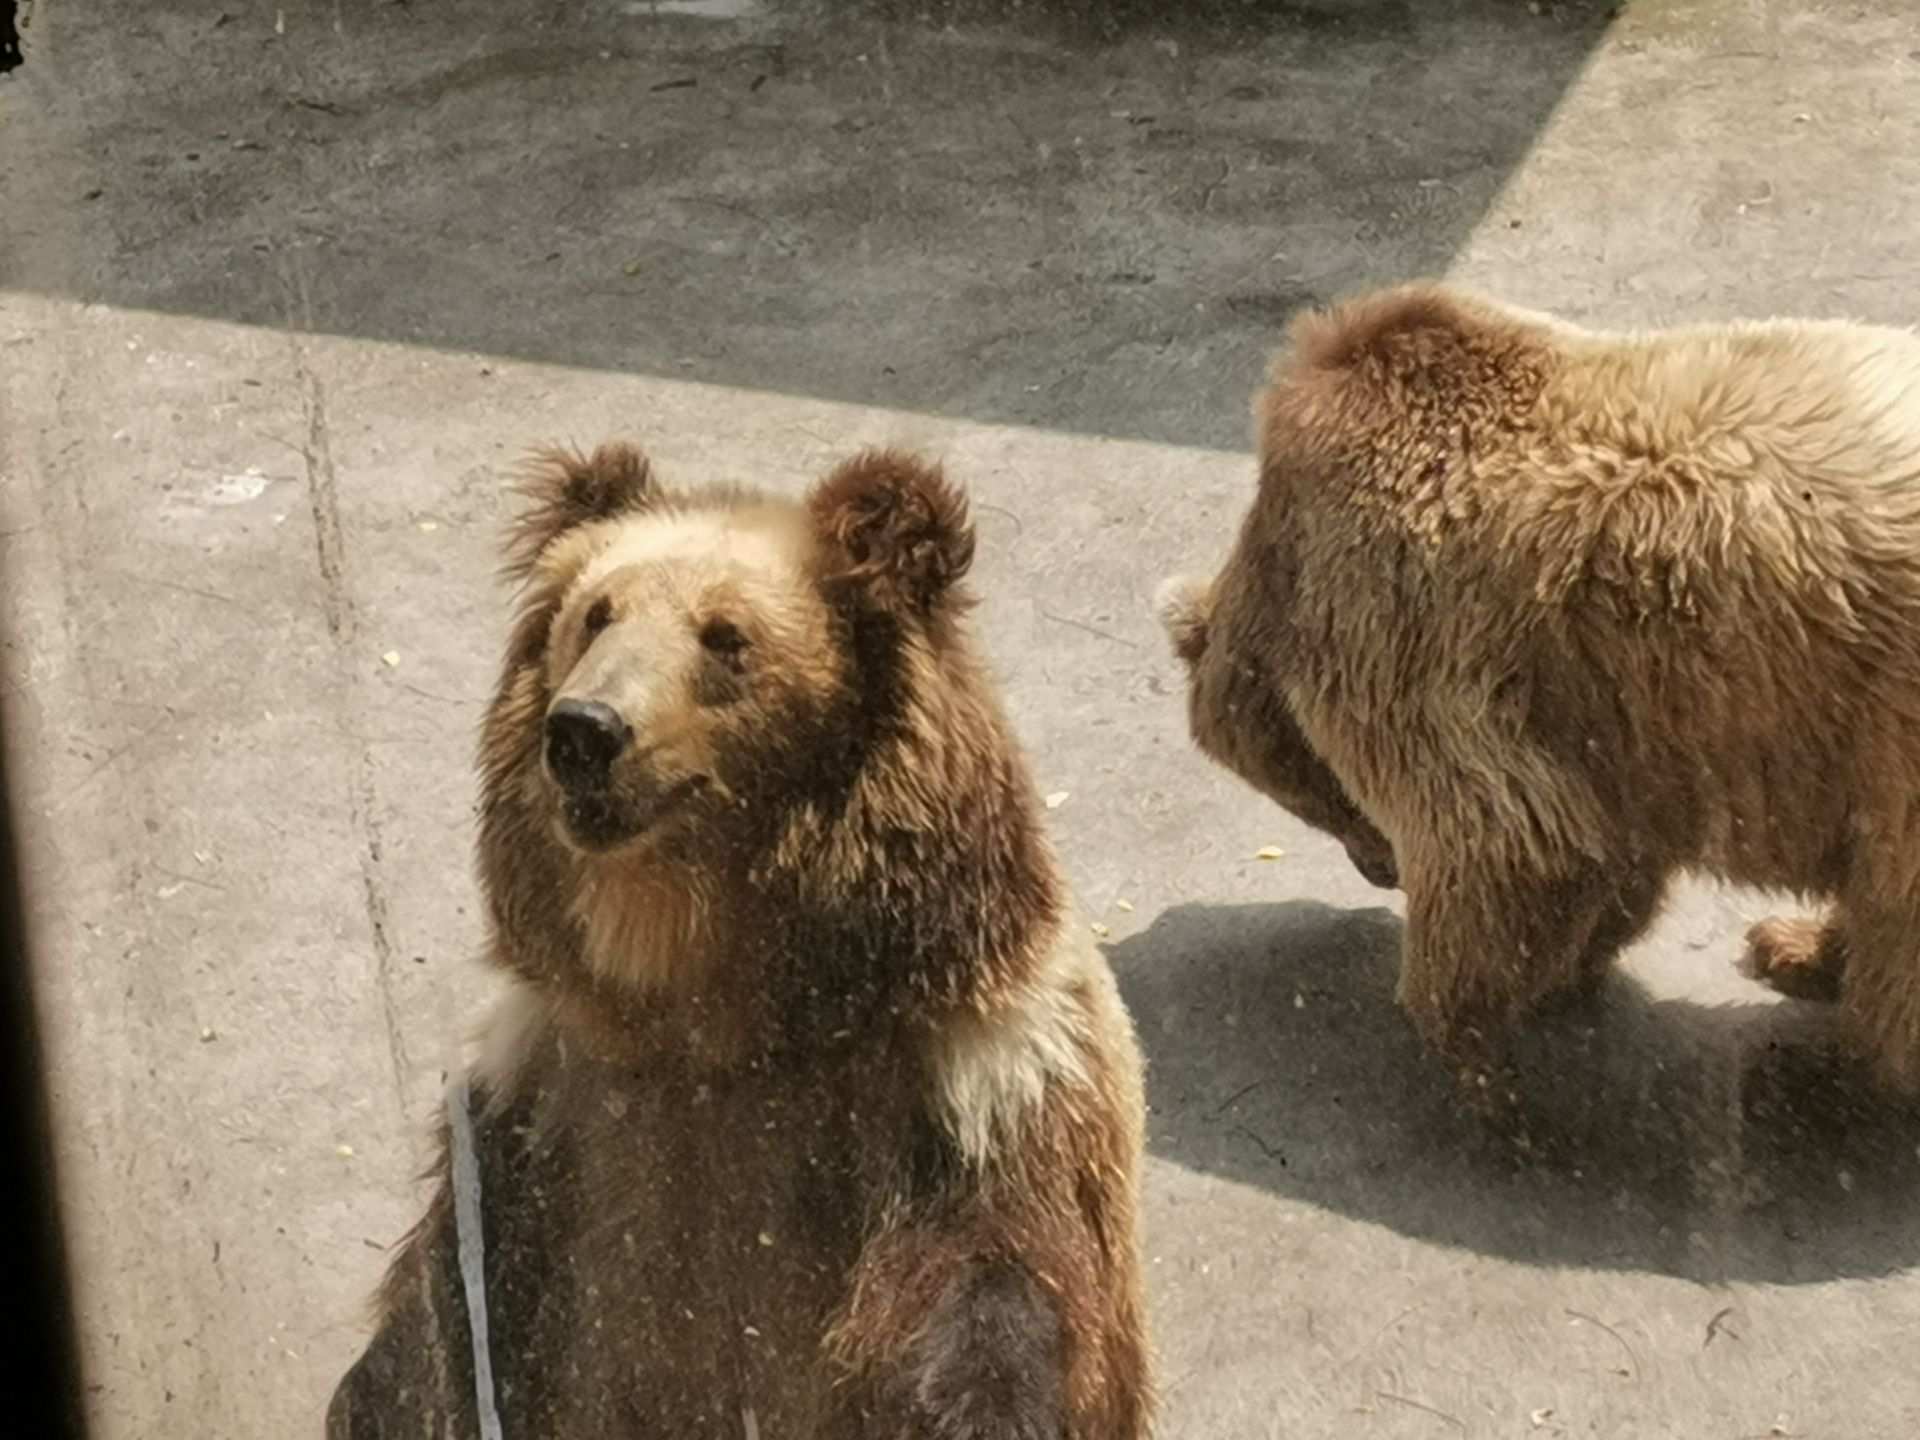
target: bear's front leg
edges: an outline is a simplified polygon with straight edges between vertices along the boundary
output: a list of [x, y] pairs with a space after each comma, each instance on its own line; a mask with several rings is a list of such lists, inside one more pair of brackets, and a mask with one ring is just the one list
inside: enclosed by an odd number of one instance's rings
[[414, 1437], [477, 1435], [471, 1349], [452, 1233], [450, 1196], [440, 1190], [419, 1231], [410, 1239], [384, 1289], [380, 1324], [368, 1347], [336, 1387], [325, 1417], [325, 1440], [410, 1440]]
[[1594, 868], [1576, 864], [1569, 875], [1543, 875], [1491, 857], [1454, 856], [1445, 864], [1416, 867], [1405, 878], [1409, 906], [1398, 997], [1428, 1046], [1470, 1078], [1482, 1084], [1499, 1066], [1505, 1032], [1549, 999], [1587, 989], [1621, 944], [1644, 928], [1658, 902], [1658, 885], [1628, 887], [1605, 881]]
[[912, 1415], [910, 1434], [952, 1440], [1055, 1440], [1066, 1432], [1063, 1330], [1057, 1308], [1032, 1275], [1016, 1261], [975, 1262], [952, 1276], [924, 1319], [893, 1378]]
[[897, 1231], [875, 1245], [861, 1266], [854, 1301], [832, 1336], [831, 1347], [853, 1372], [843, 1397], [853, 1412], [831, 1433], [903, 1440], [1060, 1440], [1071, 1432], [1067, 1383], [1068, 1343], [1060, 1305], [1021, 1259], [1005, 1251], [968, 1253], [950, 1233]]

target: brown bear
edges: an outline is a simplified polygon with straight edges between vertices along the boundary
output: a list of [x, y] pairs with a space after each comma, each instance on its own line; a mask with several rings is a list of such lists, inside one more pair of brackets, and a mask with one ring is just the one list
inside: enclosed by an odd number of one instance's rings
[[1144, 1110], [1136, 1039], [1088, 927], [1074, 923], [1026, 766], [964, 621], [974, 539], [962, 494], [916, 457], [871, 451], [838, 467], [800, 503], [735, 488], [665, 489], [632, 448], [544, 460], [508, 554], [524, 595], [481, 741], [480, 876], [491, 914], [491, 958], [513, 981], [473, 1077], [471, 1121], [457, 1091], [431, 1206], [385, 1282], [376, 1337], [334, 1394], [328, 1428], [335, 1440], [436, 1436], [1002, 1440], [1131, 1440], [1147, 1433], [1150, 1396], [1135, 1225]]
[[1379, 292], [1299, 319], [1257, 405], [1258, 491], [1227, 564], [1211, 582], [1168, 581], [1160, 611], [1190, 671], [1194, 734], [1208, 753], [1337, 834], [1387, 838], [1408, 899], [1401, 996], [1430, 1040], [1461, 1054], [1554, 993], [1581, 988], [1649, 924], [1676, 870], [1833, 901], [1827, 921], [1771, 920], [1749, 933], [1750, 964], [1783, 989], [1837, 991], [1857, 1034], [1897, 1087], [1920, 1085], [1920, 340], [1904, 331], [1837, 322], [1767, 321], [1634, 334], [1603, 334], [1436, 285]]

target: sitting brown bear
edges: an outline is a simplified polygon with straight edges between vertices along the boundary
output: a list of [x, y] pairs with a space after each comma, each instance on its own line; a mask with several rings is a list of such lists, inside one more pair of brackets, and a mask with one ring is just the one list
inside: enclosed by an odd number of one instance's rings
[[1300, 319], [1258, 405], [1259, 491], [1228, 564], [1209, 585], [1173, 580], [1161, 589], [1161, 614], [1190, 668], [1194, 734], [1207, 752], [1351, 843], [1389, 836], [1409, 906], [1400, 994], [1426, 1035], [1445, 1049], [1471, 1048], [1548, 996], [1591, 980], [1655, 915], [1670, 875], [1681, 869], [1834, 901], [1828, 921], [1771, 920], [1749, 933], [1751, 964], [1784, 990], [1837, 992], [1859, 1036], [1897, 1087], [1920, 1086], [1920, 339], [1902, 331], [1835, 322], [1772, 321], [1610, 336], [1431, 285], [1382, 292]]
[[663, 490], [637, 452], [611, 447], [545, 464], [509, 553], [525, 594], [482, 739], [481, 879], [491, 909], [493, 961], [514, 978], [466, 1106], [456, 1101], [433, 1202], [384, 1286], [378, 1334], [334, 1395], [328, 1433], [337, 1440], [432, 1436], [1000, 1440], [1137, 1440], [1151, 1408], [1134, 1219], [1144, 1111], [1137, 1045], [1107, 967], [1068, 905], [1027, 771], [963, 621], [973, 538], [961, 494], [911, 456], [871, 452], [838, 468], [801, 505], [734, 489]]

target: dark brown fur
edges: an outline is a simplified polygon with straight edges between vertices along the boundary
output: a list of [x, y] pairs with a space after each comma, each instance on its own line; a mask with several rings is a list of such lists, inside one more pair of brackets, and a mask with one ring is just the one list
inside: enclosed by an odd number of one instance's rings
[[[915, 458], [881, 451], [848, 462], [797, 507], [743, 492], [663, 492], [632, 450], [546, 460], [508, 554], [525, 596], [482, 742], [481, 877], [493, 920], [493, 960], [518, 979], [523, 1031], [483, 1072], [477, 1143], [485, 1192], [491, 1352], [508, 1437], [888, 1437], [1124, 1440], [1146, 1433], [1149, 1392], [1134, 1225], [1142, 1114], [1137, 1050], [1105, 966], [1072, 923], [1026, 769], [960, 619], [973, 540], [962, 495]], [[334, 1397], [334, 1439], [476, 1433], [469, 1343], [445, 1163], [433, 1203], [383, 1291], [379, 1334]], [[541, 755], [548, 707], [592, 680], [596, 696], [654, 695], [587, 828], [577, 831]], [[768, 574], [726, 558], [758, 535]], [[739, 632], [717, 648], [686, 639], [722, 622]]]
[[1401, 995], [1427, 1035], [1445, 1049], [1467, 1051], [1550, 995], [1587, 982], [1653, 919], [1669, 876], [1681, 868], [1836, 902], [1828, 927], [1776, 921], [1751, 936], [1756, 970], [1800, 991], [1836, 990], [1864, 1042], [1896, 1085], [1920, 1087], [1920, 661], [1920, 342], [1904, 332], [1831, 322], [1782, 321], [1610, 337], [1431, 286], [1373, 295], [1301, 321], [1259, 404], [1260, 490], [1227, 565], [1209, 585], [1169, 581], [1161, 602], [1177, 647], [1192, 657], [1195, 734], [1204, 747], [1271, 793], [1275, 767], [1327, 775], [1393, 847], [1409, 902]]

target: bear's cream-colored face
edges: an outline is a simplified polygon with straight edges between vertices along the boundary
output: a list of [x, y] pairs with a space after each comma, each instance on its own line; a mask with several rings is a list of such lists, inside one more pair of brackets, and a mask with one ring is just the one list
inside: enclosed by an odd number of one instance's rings
[[1361, 876], [1380, 889], [1396, 888], [1400, 880], [1393, 845], [1359, 810], [1300, 729], [1287, 703], [1267, 678], [1259, 642], [1236, 646], [1216, 633], [1214, 583], [1177, 576], [1162, 583], [1155, 597], [1156, 610], [1174, 651], [1189, 671], [1189, 721], [1194, 741], [1203, 752], [1308, 825], [1340, 840]]
[[728, 508], [643, 510], [586, 525], [561, 539], [538, 563], [555, 580], [569, 573], [548, 637], [541, 769], [554, 798], [558, 831], [570, 848], [603, 854], [714, 823], [736, 805], [776, 748], [790, 742], [840, 685], [842, 662], [812, 566], [814, 540], [799, 507], [757, 503]]

